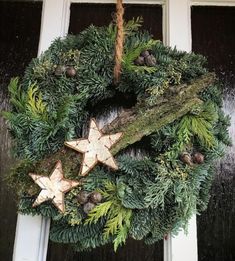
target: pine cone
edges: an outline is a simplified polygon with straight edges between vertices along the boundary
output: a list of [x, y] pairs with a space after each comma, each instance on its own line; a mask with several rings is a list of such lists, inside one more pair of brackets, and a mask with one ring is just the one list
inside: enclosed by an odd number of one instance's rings
[[66, 71], [66, 76], [68, 77], [72, 77], [76, 76], [76, 72], [77, 73], [74, 67], [71, 66], [67, 68]]
[[101, 193], [97, 192], [92, 192], [90, 195], [90, 200], [91, 202], [97, 204], [95, 203], [100, 203], [102, 201], [102, 197]]
[[193, 161], [197, 164], [202, 164], [204, 161], [204, 155], [202, 153], [196, 152], [193, 156]]
[[193, 165], [192, 158], [190, 154], [186, 152], [183, 152], [180, 156], [180, 160], [184, 163], [190, 166], [192, 166]]
[[80, 191], [78, 195], [77, 194], [77, 199], [80, 204], [84, 204], [87, 203], [89, 199], [89, 195], [91, 195], [86, 191]]
[[144, 59], [146, 66], [147, 66], [151, 67], [156, 65], [156, 58], [152, 55], [150, 55], [144, 58]]
[[140, 55], [145, 58], [146, 56], [147, 58], [150, 54], [148, 50], [143, 50], [145, 51], [142, 51]]
[[135, 58], [134, 64], [138, 66], [141, 66], [145, 64], [145, 62], [144, 57], [140, 56], [136, 59]]
[[89, 213], [96, 205], [95, 204], [91, 202], [87, 202], [85, 205], [84, 203], [83, 210], [86, 214], [90, 214]]

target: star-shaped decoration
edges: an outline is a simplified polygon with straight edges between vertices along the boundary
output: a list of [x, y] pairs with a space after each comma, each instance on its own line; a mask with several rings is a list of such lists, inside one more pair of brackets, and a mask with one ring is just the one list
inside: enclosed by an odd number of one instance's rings
[[41, 191], [33, 204], [33, 207], [37, 206], [46, 201], [51, 200], [54, 205], [62, 212], [66, 211], [65, 210], [64, 198], [64, 194], [73, 188], [81, 184], [77, 181], [65, 179], [63, 175], [62, 165], [61, 161], [58, 161], [54, 169], [49, 177], [36, 174], [33, 173], [29, 173], [29, 174], [37, 185], [39, 185], [42, 190]]
[[83, 159], [81, 168], [80, 173], [81, 176], [86, 176], [91, 169], [99, 162], [100, 162], [110, 167], [115, 170], [119, 169], [109, 149], [121, 138], [122, 134], [123, 133], [119, 133], [107, 135], [103, 135], [100, 129], [99, 129], [95, 120], [91, 119], [88, 137], [87, 140], [83, 138], [71, 141], [65, 142], [65, 145], [83, 154]]

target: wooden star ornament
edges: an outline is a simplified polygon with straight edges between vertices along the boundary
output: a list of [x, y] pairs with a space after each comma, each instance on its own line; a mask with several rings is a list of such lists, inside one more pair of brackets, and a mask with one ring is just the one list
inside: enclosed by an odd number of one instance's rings
[[63, 175], [62, 164], [59, 160], [56, 164], [54, 169], [49, 177], [47, 176], [37, 175], [39, 174], [29, 173], [29, 174], [36, 184], [39, 185], [42, 190], [41, 191], [36, 199], [33, 204], [33, 207], [37, 206], [46, 201], [51, 200], [54, 205], [60, 210], [58, 211], [65, 212], [64, 196], [66, 192], [79, 185], [80, 183], [77, 181], [65, 179]]
[[107, 135], [103, 135], [100, 129], [99, 129], [95, 120], [91, 118], [88, 137], [87, 140], [83, 138], [71, 141], [65, 142], [65, 145], [83, 154], [83, 158], [80, 173], [81, 176], [86, 176], [91, 169], [99, 162], [100, 162], [115, 170], [119, 169], [110, 151], [111, 147], [118, 142], [122, 135], [122, 133], [119, 133]]

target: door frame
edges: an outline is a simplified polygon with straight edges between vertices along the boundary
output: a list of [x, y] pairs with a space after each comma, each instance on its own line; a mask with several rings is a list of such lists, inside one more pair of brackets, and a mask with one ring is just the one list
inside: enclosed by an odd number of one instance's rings
[[[190, 52], [192, 45], [191, 22], [191, 6], [235, 6], [235, 0], [146, 0], [124, 0], [124, 4], [154, 4], [162, 6], [163, 14], [162, 28], [163, 34], [163, 43], [168, 46], [179, 48], [177, 49]], [[20, 214], [18, 216], [13, 257], [13, 261], [46, 261], [47, 250], [50, 224], [50, 220], [39, 216], [24, 216]], [[48, 48], [53, 40], [58, 37], [63, 37], [67, 35], [69, 26], [70, 16], [70, 5], [73, 3], [101, 3], [105, 4], [117, 2], [114, 0], [43, 0], [40, 37], [38, 52], [39, 55]], [[187, 236], [182, 230], [176, 238], [169, 235], [164, 241], [164, 261], [198, 261], [197, 246], [197, 238], [196, 215], [190, 219]], [[182, 249], [187, 249], [187, 251], [182, 251]], [[28, 251], [29, 248], [33, 251]]]

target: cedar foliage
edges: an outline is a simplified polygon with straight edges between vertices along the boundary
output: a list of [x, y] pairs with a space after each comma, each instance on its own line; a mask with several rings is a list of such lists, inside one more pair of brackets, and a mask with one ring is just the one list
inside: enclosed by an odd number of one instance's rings
[[[209, 192], [214, 170], [214, 162], [222, 156], [225, 148], [230, 142], [228, 133], [229, 117], [223, 114], [220, 89], [217, 83], [210, 86], [199, 95], [202, 103], [180, 118], [164, 126], [133, 146], [119, 153], [116, 157], [120, 169], [113, 173], [104, 166], [96, 166], [85, 179], [83, 185], [67, 193], [65, 197], [66, 213], [60, 214], [49, 201], [32, 209], [32, 204], [38, 194], [39, 189], [28, 176], [29, 172], [40, 170], [41, 174], [49, 175], [51, 169], [39, 167], [40, 161], [50, 159], [51, 154], [63, 148], [63, 141], [81, 137], [84, 125], [94, 113], [95, 109], [107, 103], [109, 109], [116, 97], [130, 97], [130, 101], [141, 108], [143, 102], [150, 108], [166, 93], [170, 91], [171, 95], [178, 91], [179, 85], [185, 84], [185, 87], [206, 73], [204, 57], [192, 53], [180, 52], [165, 46], [159, 41], [152, 40], [148, 33], [139, 31], [141, 20], [126, 22], [125, 32], [126, 34], [121, 81], [117, 86], [113, 86], [114, 48], [116, 29], [114, 25], [99, 28], [91, 26], [77, 36], [71, 35], [63, 39], [56, 39], [47, 51], [38, 58], [33, 59], [26, 70], [23, 79], [14, 78], [9, 85], [12, 109], [4, 114], [15, 142], [15, 154], [21, 160], [8, 176], [9, 183], [17, 191], [19, 198], [19, 211], [26, 214], [38, 214], [52, 218], [50, 237], [55, 242], [72, 244], [77, 251], [89, 250], [113, 242], [115, 251], [129, 237], [139, 240], [144, 240], [147, 245], [162, 239], [169, 232], [176, 234], [182, 227], [186, 228], [189, 219], [193, 213], [199, 213], [205, 209], [209, 199]], [[86, 216], [75, 197], [80, 190], [101, 191], [104, 200], [99, 204]], [[192, 153], [198, 151], [205, 155], [204, 164], [189, 166], [179, 160], [179, 155], [185, 151]], [[146, 48], [150, 48], [157, 61], [154, 67], [136, 66], [133, 61]], [[67, 77], [65, 71], [58, 77], [54, 72], [57, 65], [73, 66], [78, 72], [74, 78]], [[80, 160], [75, 160], [76, 169], [64, 166], [65, 177], [76, 179]], [[141, 155], [137, 154], [141, 148]], [[143, 115], [148, 116], [144, 110]], [[74, 161], [73, 154], [70, 159]], [[51, 165], [55, 163], [53, 158]]]

